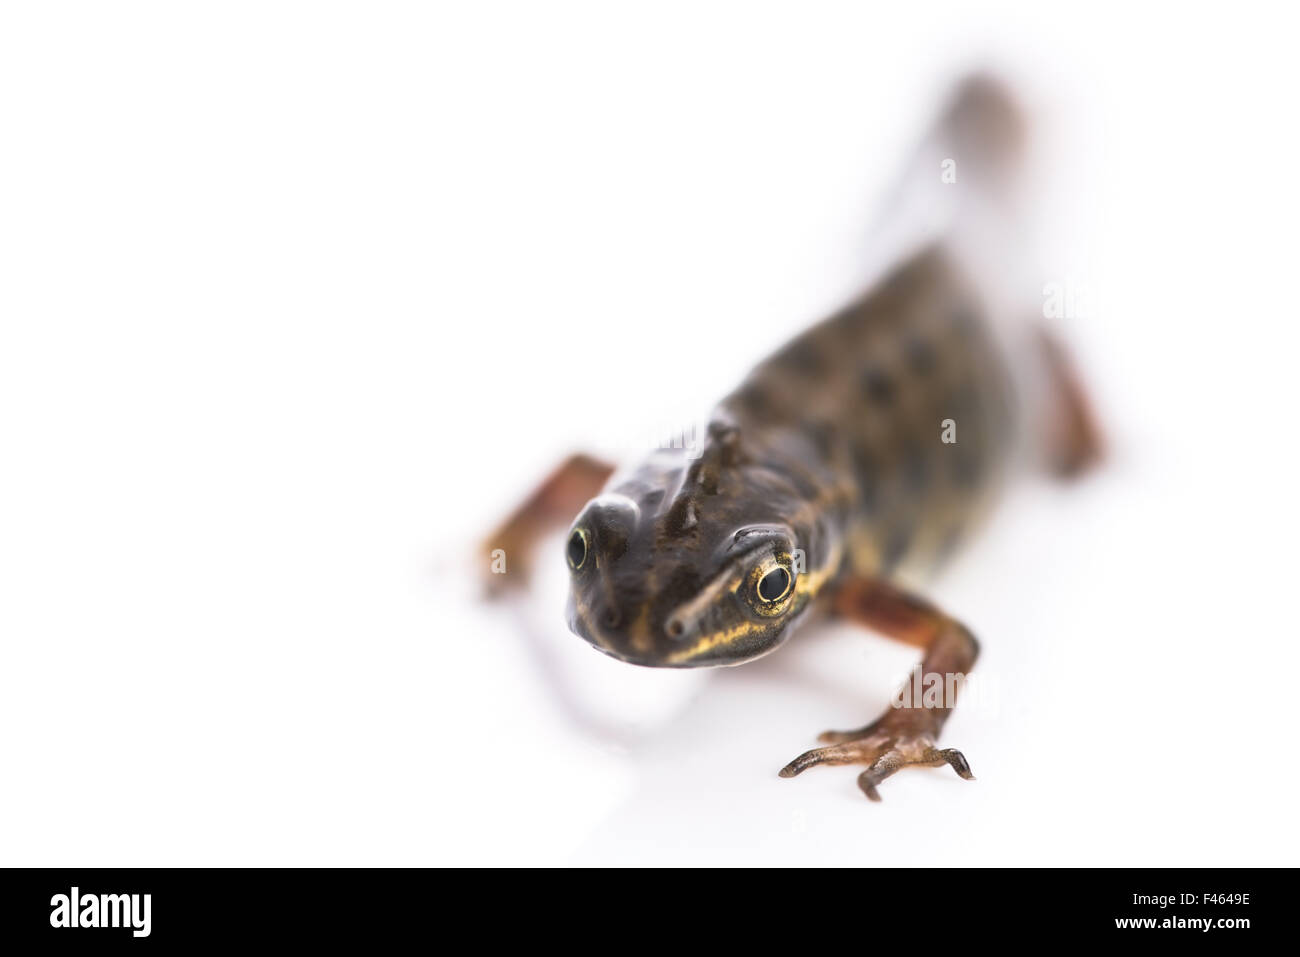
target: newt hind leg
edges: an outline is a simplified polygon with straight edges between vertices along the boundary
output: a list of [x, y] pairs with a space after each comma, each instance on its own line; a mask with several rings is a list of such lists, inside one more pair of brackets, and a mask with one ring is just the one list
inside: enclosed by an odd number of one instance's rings
[[828, 746], [807, 751], [781, 769], [781, 777], [793, 777], [816, 765], [867, 764], [868, 768], [859, 775], [858, 784], [869, 800], [880, 801], [877, 785], [905, 766], [950, 766], [965, 780], [975, 779], [965, 756], [958, 750], [937, 748], [937, 737], [955, 703], [956, 690], [978, 656], [978, 644], [968, 629], [930, 604], [885, 583], [871, 580], [854, 580], [842, 587], [835, 597], [836, 611], [891, 636], [926, 648], [921, 667], [923, 693], [919, 702], [906, 689], [882, 717], [855, 731], [827, 731], [818, 738]]
[[1103, 436], [1087, 392], [1064, 344], [1049, 329], [1039, 326], [1038, 331], [1038, 345], [1047, 372], [1051, 409], [1045, 436], [1047, 464], [1052, 473], [1063, 479], [1075, 478], [1099, 464], [1104, 454]]

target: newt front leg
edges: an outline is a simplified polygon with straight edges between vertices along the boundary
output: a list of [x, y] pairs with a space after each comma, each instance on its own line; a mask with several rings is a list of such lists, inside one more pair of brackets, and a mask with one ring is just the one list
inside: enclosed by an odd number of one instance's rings
[[536, 544], [547, 534], [557, 527], [568, 523], [587, 500], [598, 493], [614, 470], [614, 466], [584, 454], [574, 454], [561, 463], [535, 490], [481, 545], [484, 567], [488, 568], [497, 554], [510, 562], [511, 574], [488, 574], [485, 579], [489, 595], [499, 595], [512, 586], [521, 587], [527, 583]]
[[926, 648], [921, 667], [924, 686], [935, 693], [924, 693], [920, 702], [905, 693], [884, 716], [857, 730], [824, 732], [818, 739], [831, 746], [806, 751], [780, 771], [781, 777], [792, 777], [817, 764], [868, 764], [857, 781], [869, 800], [880, 801], [877, 785], [902, 767], [951, 765], [960, 776], [971, 781], [974, 777], [964, 756], [955, 749], [939, 749], [936, 742], [941, 729], [955, 703], [956, 688], [971, 669], [978, 654], [978, 643], [967, 628], [932, 605], [880, 581], [857, 579], [844, 584], [834, 597], [835, 610], [887, 635]]

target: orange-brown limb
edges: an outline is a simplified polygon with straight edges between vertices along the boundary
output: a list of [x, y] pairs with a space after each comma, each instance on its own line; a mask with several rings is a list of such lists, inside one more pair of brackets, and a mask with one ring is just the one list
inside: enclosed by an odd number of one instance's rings
[[584, 454], [574, 454], [567, 459], [528, 496], [484, 542], [482, 548], [489, 594], [497, 594], [511, 587], [526, 585], [536, 545], [544, 536], [570, 521], [588, 500], [599, 493], [613, 471], [613, 466]]
[[1087, 392], [1065, 346], [1050, 330], [1039, 326], [1039, 346], [1043, 356], [1051, 386], [1052, 417], [1049, 422], [1047, 435], [1048, 467], [1061, 478], [1074, 478], [1100, 462], [1104, 453], [1104, 441]]
[[806, 751], [780, 771], [782, 777], [792, 777], [817, 764], [868, 764], [867, 770], [859, 776], [859, 786], [870, 800], [880, 800], [876, 785], [903, 767], [951, 765], [962, 778], [974, 779], [968, 763], [959, 750], [937, 748], [936, 739], [955, 703], [956, 691], [972, 668], [978, 654], [978, 642], [965, 626], [924, 600], [887, 583], [868, 579], [854, 579], [842, 585], [834, 597], [834, 608], [839, 614], [857, 621], [874, 630], [925, 649], [915, 690], [908, 686], [895, 699], [894, 706], [875, 722], [854, 730], [825, 732], [818, 738], [829, 746]]

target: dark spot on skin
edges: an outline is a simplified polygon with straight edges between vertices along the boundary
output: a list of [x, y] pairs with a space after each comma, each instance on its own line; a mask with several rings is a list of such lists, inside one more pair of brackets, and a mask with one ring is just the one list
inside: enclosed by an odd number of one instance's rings
[[862, 374], [861, 387], [864, 395], [873, 402], [879, 405], [887, 405], [892, 402], [895, 394], [895, 386], [893, 380], [884, 372], [877, 368], [870, 368]]
[[621, 623], [622, 619], [621, 615], [617, 609], [612, 607], [608, 607], [601, 613], [601, 623], [608, 628], [617, 628]]
[[909, 368], [918, 375], [927, 375], [933, 371], [937, 365], [937, 354], [933, 345], [927, 340], [918, 336], [912, 336], [907, 339], [904, 347], [905, 357]]

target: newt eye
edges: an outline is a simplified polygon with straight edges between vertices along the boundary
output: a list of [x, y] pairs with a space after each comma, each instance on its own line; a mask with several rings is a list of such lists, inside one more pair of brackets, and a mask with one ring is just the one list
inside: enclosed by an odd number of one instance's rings
[[790, 588], [792, 581], [790, 574], [784, 567], [778, 566], [767, 573], [759, 582], [757, 586], [757, 592], [760, 599], [765, 602], [774, 603], [785, 597]]
[[575, 571], [579, 570], [584, 566], [588, 553], [588, 534], [585, 529], [578, 528], [574, 530], [569, 539], [566, 548], [566, 553], [569, 565]]

